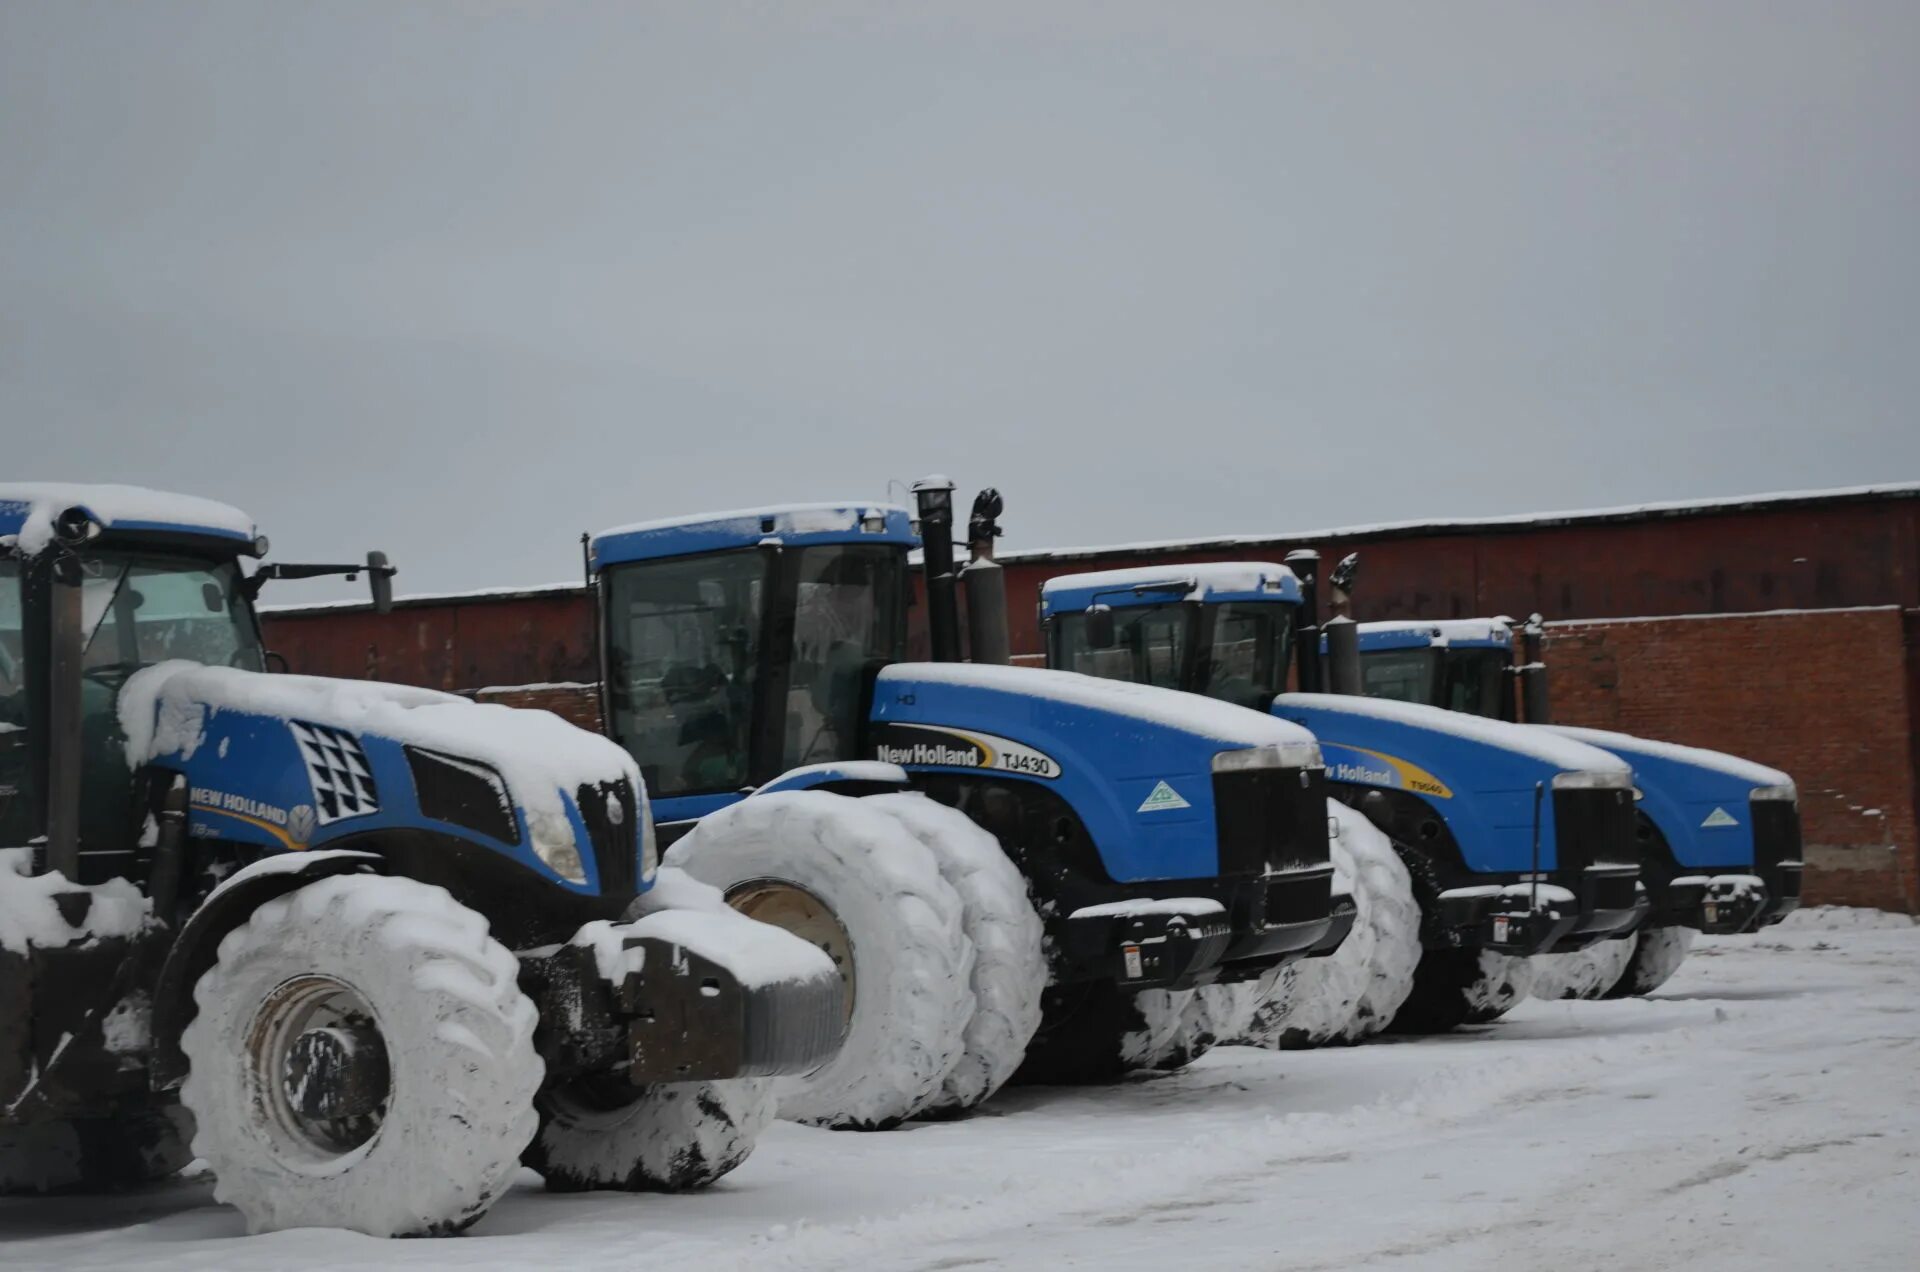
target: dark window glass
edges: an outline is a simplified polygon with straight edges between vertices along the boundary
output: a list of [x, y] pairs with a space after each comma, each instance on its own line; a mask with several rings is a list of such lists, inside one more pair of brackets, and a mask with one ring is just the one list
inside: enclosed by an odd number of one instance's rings
[[1214, 608], [1214, 635], [1206, 683], [1202, 688], [1208, 696], [1263, 711], [1268, 710], [1274, 697], [1285, 689], [1291, 634], [1291, 607], [1283, 604], [1242, 602], [1221, 604]]
[[1189, 625], [1193, 617], [1183, 604], [1121, 607], [1113, 610], [1115, 640], [1110, 648], [1094, 648], [1087, 642], [1087, 622], [1085, 614], [1063, 614], [1055, 620], [1060, 632], [1060, 669], [1116, 680], [1180, 689], [1186, 650], [1190, 642]]
[[34, 818], [27, 731], [28, 707], [20, 567], [15, 559], [0, 559], [0, 847], [25, 845], [40, 831], [32, 825]]
[[1507, 653], [1497, 649], [1447, 650], [1443, 665], [1445, 677], [1441, 705], [1449, 709], [1495, 719], [1510, 718], [1507, 689]]
[[904, 558], [898, 550], [840, 544], [802, 549], [797, 564], [793, 646], [787, 695], [783, 768], [855, 758], [859, 732], [862, 683], [868, 667], [899, 661], [904, 651]]
[[1434, 705], [1439, 663], [1437, 652], [1429, 648], [1371, 651], [1362, 655], [1362, 691], [1365, 696], [1429, 705]]
[[668, 796], [740, 789], [748, 782], [752, 712], [757, 680], [765, 563], [759, 551], [619, 565], [608, 572], [608, 681], [611, 735], [633, 755], [653, 796]]

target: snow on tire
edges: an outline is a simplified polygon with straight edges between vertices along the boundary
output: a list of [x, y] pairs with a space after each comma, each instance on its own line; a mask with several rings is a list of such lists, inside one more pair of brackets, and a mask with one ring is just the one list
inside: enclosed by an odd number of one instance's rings
[[1633, 955], [1618, 979], [1603, 993], [1606, 998], [1622, 998], [1650, 993], [1664, 985], [1677, 971], [1689, 952], [1696, 933], [1692, 928], [1674, 926], [1641, 931]]
[[1492, 1022], [1530, 995], [1535, 974], [1531, 959], [1479, 949], [1448, 948], [1425, 951], [1415, 973], [1413, 989], [1389, 1026], [1390, 1031], [1406, 1034], [1442, 1033], [1462, 1025]]
[[800, 791], [755, 796], [707, 817], [669, 850], [667, 863], [723, 891], [736, 908], [816, 942], [843, 968], [852, 1004], [844, 1041], [835, 1057], [811, 1073], [776, 1080], [781, 1117], [841, 1129], [886, 1129], [929, 1105], [963, 1053], [974, 1002], [970, 982], [975, 952], [964, 931], [962, 902], [930, 852], [894, 817], [864, 806], [865, 801], [826, 792]]
[[551, 1191], [613, 1190], [675, 1192], [703, 1188], [742, 1164], [775, 1114], [776, 1102], [771, 1079], [741, 1079], [632, 1087], [618, 1074], [544, 1090], [535, 1101], [542, 1119], [539, 1132], [523, 1157], [524, 1164], [541, 1173]]
[[[217, 961], [194, 987], [198, 1013], [181, 1040], [190, 1067], [181, 1098], [198, 1123], [192, 1147], [216, 1172], [215, 1198], [238, 1208], [252, 1233], [311, 1226], [341, 1227], [377, 1236], [452, 1233], [476, 1221], [508, 1186], [538, 1125], [533, 1102], [545, 1069], [532, 1044], [537, 1008], [518, 987], [518, 961], [489, 934], [487, 922], [441, 889], [406, 879], [357, 875], [323, 879], [266, 903], [221, 942]], [[355, 1099], [331, 1084], [343, 1103], [315, 1108], [309, 1083], [297, 1076], [304, 1060], [315, 1071], [343, 1061], [358, 1075], [385, 1072], [387, 1081], [362, 1082], [353, 1089], [380, 1097]]]
[[1592, 1000], [1603, 997], [1624, 977], [1634, 958], [1638, 942], [1637, 934], [1625, 938], [1603, 940], [1578, 951], [1533, 956], [1536, 975], [1531, 992], [1534, 997], [1549, 1000], [1576, 999]]
[[976, 1005], [965, 1032], [963, 1054], [944, 1078], [939, 1093], [919, 1112], [923, 1116], [950, 1116], [975, 1107], [1004, 1085], [1018, 1068], [1041, 1021], [1043, 995], [1048, 978], [1041, 921], [1028, 896], [1025, 879], [995, 839], [964, 814], [917, 792], [871, 796], [862, 802], [895, 818], [934, 854], [943, 878], [952, 886], [962, 902], [964, 930], [976, 953], [970, 984]]
[[130, 1187], [163, 1179], [185, 1167], [193, 1158], [188, 1146], [192, 1131], [191, 1118], [175, 1103], [106, 1117], [0, 1126], [0, 1195], [46, 1193], [73, 1190], [100, 1191]]
[[1356, 910], [1352, 931], [1331, 955], [1299, 961], [1283, 993], [1269, 987], [1257, 1012], [1250, 1040], [1271, 1047], [1297, 1048], [1358, 1042], [1385, 1029], [1411, 994], [1421, 957], [1420, 914], [1408, 872], [1388, 837], [1359, 812], [1333, 799], [1328, 806], [1337, 828], [1329, 846], [1336, 871], [1351, 890]]
[[1210, 984], [1195, 988], [1185, 1000], [1175, 1032], [1154, 1059], [1151, 1067], [1165, 1072], [1182, 1068], [1203, 1056], [1214, 1047], [1239, 1041], [1250, 1031], [1261, 997], [1260, 985], [1252, 980], [1224, 984]]

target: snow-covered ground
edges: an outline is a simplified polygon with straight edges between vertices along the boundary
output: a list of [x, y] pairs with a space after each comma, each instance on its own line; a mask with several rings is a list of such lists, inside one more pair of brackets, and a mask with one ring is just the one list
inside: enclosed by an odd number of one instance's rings
[[777, 1126], [745, 1167], [705, 1194], [670, 1197], [546, 1196], [532, 1174], [466, 1239], [396, 1242], [314, 1230], [244, 1238], [237, 1216], [212, 1204], [205, 1180], [190, 1180], [119, 1198], [0, 1201], [0, 1264], [8, 1268], [277, 1269], [467, 1267], [781, 1269], [1030, 1267], [1340, 1269], [1362, 1266], [1475, 1270], [1520, 1265], [1553, 1268], [1913, 1268], [1920, 1257], [1920, 929], [1903, 920], [1832, 911], [1802, 915], [1756, 939], [1702, 939], [1680, 974], [1653, 1000], [1610, 1003], [1529, 1001], [1500, 1023], [1445, 1038], [1304, 1054], [1224, 1048], [1186, 1072], [1092, 1090], [1009, 1090], [973, 1120], [867, 1135]]

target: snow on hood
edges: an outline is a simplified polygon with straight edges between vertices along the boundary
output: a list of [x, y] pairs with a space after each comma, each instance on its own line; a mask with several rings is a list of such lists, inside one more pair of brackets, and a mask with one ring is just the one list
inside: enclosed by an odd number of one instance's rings
[[1591, 772], [1630, 775], [1630, 767], [1618, 757], [1602, 749], [1535, 727], [1494, 720], [1426, 705], [1352, 695], [1301, 693], [1285, 693], [1276, 700], [1278, 709], [1293, 708], [1395, 723], [1464, 738], [1513, 753], [1530, 756], [1563, 772]]
[[[29, 946], [53, 950], [93, 938], [131, 936], [139, 932], [148, 918], [149, 902], [132, 884], [121, 878], [100, 885], [82, 888], [55, 871], [30, 877], [31, 850], [26, 848], [0, 848], [0, 950], [25, 955]], [[94, 897], [87, 916], [79, 927], [67, 923], [54, 900], [55, 894], [87, 891]]]
[[236, 508], [207, 499], [128, 485], [49, 483], [11, 483], [0, 485], [0, 536], [16, 533], [19, 548], [24, 555], [36, 555], [52, 542], [54, 518], [71, 507], [82, 506], [107, 528], [129, 522], [143, 527], [219, 533], [251, 542], [258, 533], [253, 519]]
[[1793, 786], [1792, 778], [1785, 772], [1728, 754], [1609, 731], [1568, 726], [1547, 725], [1536, 726], [1570, 739], [1629, 757], [1637, 754], [1704, 769], [1749, 782], [1756, 788]]
[[498, 771], [532, 823], [554, 817], [566, 826], [566, 797], [583, 783], [630, 781], [643, 819], [649, 817], [646, 792], [636, 764], [625, 750], [600, 735], [580, 729], [548, 711], [478, 703], [432, 690], [375, 682], [260, 673], [175, 660], [143, 669], [128, 679], [118, 704], [131, 767], [168, 755], [190, 756], [203, 740], [206, 714], [223, 710], [328, 725], [358, 734], [369, 734], [487, 763]]
[[1235, 746], [1313, 747], [1314, 757], [1306, 763], [1319, 764], [1317, 742], [1306, 729], [1258, 711], [1187, 692], [1049, 669], [964, 663], [906, 663], [890, 665], [880, 673], [880, 682], [895, 680], [987, 689], [1020, 696], [1042, 698], [1065, 704], [1135, 718]]

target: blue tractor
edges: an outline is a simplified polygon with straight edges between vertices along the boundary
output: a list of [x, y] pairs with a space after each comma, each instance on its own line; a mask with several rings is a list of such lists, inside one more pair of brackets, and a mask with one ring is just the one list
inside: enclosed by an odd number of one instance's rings
[[[1178, 1064], [1231, 1027], [1209, 1016], [1216, 986], [1251, 983], [1284, 962], [1335, 948], [1351, 920], [1351, 904], [1332, 889], [1320, 751], [1302, 728], [1180, 694], [959, 659], [951, 482], [932, 478], [915, 486], [918, 510], [865, 502], [785, 506], [632, 525], [590, 536], [589, 564], [599, 608], [605, 728], [645, 774], [670, 862], [721, 888], [736, 908], [807, 937], [842, 967], [852, 1005], [845, 1044], [831, 1066], [783, 1084], [782, 1114], [819, 1125], [870, 1129], [967, 1110], [1016, 1073], [1030, 1081], [1094, 1081], [1133, 1067]], [[924, 549], [927, 624], [935, 661], [907, 662], [914, 549]], [[976, 657], [992, 655], [990, 590], [968, 579]]]
[[1438, 706], [1492, 720], [1525, 720], [1617, 755], [1633, 767], [1637, 799], [1635, 824], [1650, 907], [1626, 961], [1569, 990], [1613, 997], [1650, 992], [1677, 970], [1695, 931], [1717, 934], [1749, 933], [1778, 922], [1799, 905], [1802, 874], [1800, 825], [1795, 784], [1785, 773], [1723, 753], [1654, 741], [1616, 732], [1549, 725], [1548, 677], [1541, 661], [1542, 625], [1534, 620], [1517, 631], [1508, 619], [1373, 622], [1356, 625], [1362, 691], [1369, 696]]
[[[1630, 770], [1617, 758], [1578, 741], [1503, 722], [1471, 719], [1429, 706], [1328, 692], [1317, 618], [1317, 556], [1294, 553], [1291, 567], [1261, 562], [1176, 565], [1061, 577], [1045, 583], [1040, 607], [1049, 666], [1141, 684], [1178, 688], [1282, 718], [1306, 728], [1319, 740], [1332, 796], [1364, 816], [1403, 865], [1419, 912], [1417, 969], [1388, 1027], [1404, 1032], [1431, 1032], [1496, 1018], [1531, 991], [1532, 955], [1581, 949], [1631, 930], [1643, 914]], [[1305, 691], [1287, 692], [1290, 674]]]
[[674, 1189], [700, 1186], [736, 1166], [771, 1113], [771, 1075], [814, 1068], [833, 1052], [843, 1019], [839, 978], [814, 948], [728, 910], [711, 891], [682, 878], [660, 887], [647, 794], [625, 752], [546, 713], [482, 705], [425, 690], [269, 673], [252, 599], [269, 579], [365, 573], [384, 608], [393, 571], [380, 554], [346, 567], [263, 564], [267, 543], [244, 514], [218, 503], [124, 486], [0, 486], [0, 1192], [108, 1187], [164, 1176], [198, 1155], [253, 1231], [328, 1225], [379, 1235], [454, 1233], [482, 1216], [525, 1161], [557, 1188]]

